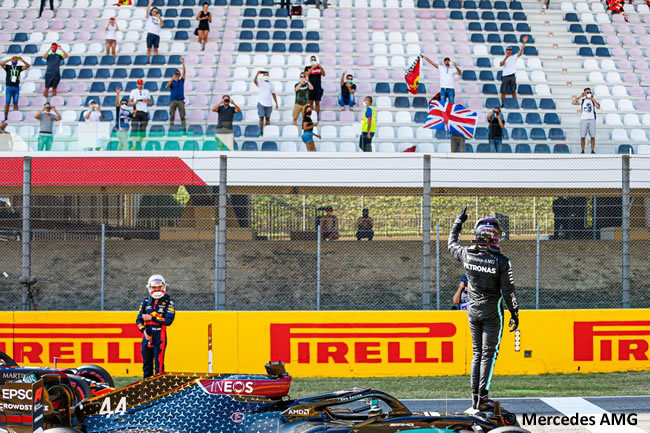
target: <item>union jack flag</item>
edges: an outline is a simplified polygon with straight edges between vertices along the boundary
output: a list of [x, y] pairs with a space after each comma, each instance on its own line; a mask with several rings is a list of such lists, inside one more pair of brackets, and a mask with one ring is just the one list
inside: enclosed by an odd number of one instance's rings
[[429, 112], [423, 128], [430, 129], [447, 130], [453, 134], [461, 135], [467, 138], [473, 138], [475, 133], [478, 117], [478, 113], [474, 112], [467, 108], [461, 105], [452, 104], [448, 102], [443, 104], [436, 100], [431, 100], [429, 107]]

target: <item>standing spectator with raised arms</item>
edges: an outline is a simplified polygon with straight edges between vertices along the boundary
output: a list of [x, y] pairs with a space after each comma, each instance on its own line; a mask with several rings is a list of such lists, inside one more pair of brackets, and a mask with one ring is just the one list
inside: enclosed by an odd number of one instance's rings
[[208, 36], [210, 29], [210, 24], [212, 21], [212, 15], [208, 10], [209, 6], [209, 2], [204, 2], [202, 6], [202, 10], [197, 14], [196, 20], [199, 21], [197, 30], [198, 36], [198, 42], [202, 44], [202, 48], [204, 51]]
[[152, 103], [150, 92], [146, 89], [143, 88], [143, 80], [139, 79], [137, 82], [137, 88], [132, 90], [130, 94], [129, 104], [135, 107], [135, 113], [132, 122], [132, 133], [136, 140], [134, 144], [137, 149], [137, 143], [141, 143], [146, 135], [146, 131], [149, 119], [148, 110], [148, 105]]
[[581, 107], [580, 127], [581, 145], [581, 153], [585, 154], [585, 147], [586, 135], [589, 134], [591, 139], [591, 153], [595, 154], [596, 119], [596, 109], [600, 109], [600, 104], [596, 101], [590, 88], [588, 87], [584, 89], [582, 94], [573, 99], [572, 105], [580, 105]]
[[528, 36], [526, 34], [523, 38], [523, 42], [521, 47], [516, 56], [511, 55], [515, 47], [511, 46], [506, 49], [506, 57], [500, 62], [500, 66], [503, 67], [502, 73], [501, 96], [501, 106], [503, 107], [507, 90], [511, 92], [512, 97], [516, 99], [516, 90], [517, 86], [516, 82], [517, 60], [523, 53], [526, 44], [528, 40]]
[[312, 55], [310, 59], [310, 65], [305, 67], [305, 71], [308, 78], [313, 87], [309, 92], [309, 103], [311, 108], [315, 110], [318, 115], [320, 115], [320, 102], [323, 96], [322, 77], [325, 77], [325, 71], [315, 55]]
[[263, 135], [263, 129], [266, 121], [266, 125], [270, 125], [270, 118], [273, 107], [273, 102], [275, 102], [276, 109], [279, 109], [274, 84], [269, 81], [269, 71], [258, 71], [254, 79], [254, 83], [258, 88], [258, 102], [257, 107], [259, 118], [260, 135]]
[[355, 100], [354, 96], [356, 92], [356, 85], [353, 81], [353, 74], [346, 74], [347, 71], [344, 71], [341, 76], [340, 83], [341, 93], [339, 101], [342, 111], [344, 111], [346, 106], [348, 106], [350, 111], [352, 111], [355, 104]]
[[68, 58], [68, 54], [60, 47], [56, 43], [52, 43], [51, 48], [47, 51], [43, 57], [46, 61], [45, 84], [44, 96], [47, 98], [49, 95], [49, 90], [52, 89], [52, 96], [56, 96], [57, 92], [57, 87], [60, 81], [61, 76], [60, 71], [60, 66], [64, 59]]
[[454, 104], [455, 98], [455, 75], [461, 76], [462, 74], [455, 61], [450, 63], [450, 58], [447, 57], [443, 59], [444, 67], [442, 67], [424, 55], [420, 56], [437, 69], [439, 70], [440, 80], [440, 102], [444, 104], [447, 100], [450, 104]]
[[106, 45], [106, 57], [112, 54], [115, 58], [116, 54], [116, 48], [117, 32], [120, 31], [119, 26], [118, 26], [114, 17], [111, 17], [105, 29], [106, 35], [105, 41]]
[[300, 115], [304, 112], [304, 108], [309, 104], [309, 92], [313, 89], [313, 85], [307, 80], [305, 71], [300, 74], [300, 81], [294, 85], [295, 96], [295, 100], [294, 107], [292, 114], [293, 121], [293, 125], [297, 125], [297, 121]]
[[153, 4], [154, 0], [150, 0], [148, 4], [146, 13], [147, 19], [146, 24], [147, 36], [146, 41], [148, 62], [150, 62], [151, 52], [153, 47], [154, 55], [158, 55], [158, 51], [160, 40], [160, 35], [161, 29], [164, 25], [159, 9], [156, 7], [150, 8]]
[[174, 124], [175, 113], [178, 109], [183, 129], [186, 130], [186, 116], [184, 98], [184, 88], [186, 73], [186, 69], [183, 56], [180, 59], [182, 66], [182, 76], [181, 71], [177, 70], [175, 71], [172, 79], [166, 84], [165, 88], [170, 89], [170, 103], [169, 107], [170, 127]]
[[[6, 101], [4, 111], [5, 119], [7, 118], [10, 104], [13, 102], [14, 111], [18, 111], [18, 107], [20, 84], [20, 74], [29, 68], [30, 64], [25, 61], [22, 57], [14, 56], [9, 59], [2, 61], [0, 65], [6, 72]], [[19, 60], [24, 65], [18, 65]], [[9, 61], [12, 64], [8, 65]]]

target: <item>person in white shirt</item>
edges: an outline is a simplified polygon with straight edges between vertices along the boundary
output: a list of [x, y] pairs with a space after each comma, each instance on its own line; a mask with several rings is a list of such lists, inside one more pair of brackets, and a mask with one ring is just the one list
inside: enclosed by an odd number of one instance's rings
[[254, 83], [258, 88], [258, 102], [257, 107], [259, 119], [260, 135], [263, 135], [264, 121], [266, 118], [266, 125], [270, 125], [270, 118], [273, 106], [273, 102], [275, 102], [275, 108], [279, 110], [274, 84], [269, 81], [269, 75], [268, 71], [258, 71], [254, 79]]
[[506, 49], [506, 57], [500, 62], [500, 66], [503, 67], [502, 73], [501, 94], [501, 106], [503, 107], [505, 99], [506, 93], [509, 89], [511, 91], [512, 97], [516, 99], [516, 85], [517, 60], [522, 54], [529, 37], [526, 34], [523, 38], [523, 42], [521, 47], [516, 56], [512, 55], [513, 49], [512, 45]]
[[596, 109], [600, 109], [600, 104], [596, 101], [590, 88], [585, 88], [582, 94], [573, 99], [572, 105], [580, 105], [581, 107], [580, 127], [581, 145], [581, 153], [585, 154], [585, 142], [587, 133], [589, 133], [591, 140], [591, 154], [595, 153], [596, 118]]
[[154, 55], [157, 55], [160, 41], [160, 35], [161, 29], [164, 25], [159, 9], [156, 7], [151, 8], [154, 0], [150, 0], [148, 4], [146, 12], [147, 18], [146, 24], [147, 36], [146, 42], [148, 63], [150, 61], [152, 47], [154, 51]]
[[101, 105], [97, 104], [96, 101], [92, 100], [89, 105], [89, 109], [85, 112], [84, 112], [83, 116], [86, 122], [98, 122], [103, 119], [104, 119], [104, 115], [101, 111]]
[[133, 105], [135, 108], [135, 113], [132, 120], [132, 136], [135, 137], [136, 142], [141, 143], [145, 136], [149, 118], [148, 111], [148, 104], [152, 104], [152, 101], [149, 90], [143, 88], [143, 80], [137, 80], [137, 88], [131, 91], [129, 99], [129, 105]]
[[106, 49], [106, 56], [111, 55], [111, 51], [114, 58], [116, 55], [116, 45], [117, 33], [119, 30], [119, 26], [118, 26], [114, 17], [111, 17], [105, 29], [106, 35], [105, 39]]
[[462, 74], [455, 61], [450, 63], [450, 60], [447, 56], [443, 61], [444, 64], [442, 68], [436, 63], [423, 54], [421, 57], [437, 69], [439, 70], [440, 78], [440, 102], [444, 104], [447, 100], [450, 104], [454, 104], [455, 98], [455, 75], [461, 76]]

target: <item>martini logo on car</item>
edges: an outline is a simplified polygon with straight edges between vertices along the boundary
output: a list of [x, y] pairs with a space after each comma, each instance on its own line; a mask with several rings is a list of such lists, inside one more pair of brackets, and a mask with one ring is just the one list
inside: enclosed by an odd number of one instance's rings
[[575, 321], [574, 326], [574, 361], [610, 361], [614, 360], [621, 361], [648, 361], [650, 354], [650, 321], [604, 321], [582, 322]]

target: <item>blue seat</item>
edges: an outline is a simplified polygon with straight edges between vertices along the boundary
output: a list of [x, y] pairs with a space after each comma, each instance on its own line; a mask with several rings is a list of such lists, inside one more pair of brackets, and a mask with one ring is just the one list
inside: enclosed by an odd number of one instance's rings
[[180, 1], [178, 0], [167, 0], [167, 6], [173, 7], [177, 7], [180, 6]]
[[114, 111], [110, 110], [103, 110], [102, 113], [104, 116], [104, 118], [99, 121], [106, 122], [110, 122], [114, 121]]
[[180, 151], [180, 144], [179, 142], [174, 140], [175, 141], [165, 141], [164, 145], [163, 150], [168, 151]]
[[165, 10], [164, 17], [167, 18], [174, 18], [178, 17], [178, 10], [174, 8], [169, 8]]
[[260, 28], [271, 28], [271, 21], [268, 19], [260, 19], [257, 24], [257, 27]]
[[65, 79], [75, 79], [76, 77], [76, 71], [73, 69], [64, 69], [62, 72], [62, 78]]
[[490, 43], [498, 43], [500, 44], [502, 42], [501, 37], [499, 34], [495, 33], [492, 33], [488, 34], [487, 42]]
[[507, 123], [512, 124], [523, 124], [523, 119], [520, 112], [509, 112], [507, 116]]
[[430, 4], [429, 4], [428, 0], [418, 0], [417, 5], [418, 8], [430, 8]]
[[156, 102], [156, 106], [167, 107], [169, 106], [170, 100], [170, 95], [168, 94], [163, 94], [158, 97]]
[[538, 55], [538, 51], [536, 47], [534, 46], [525, 46], [524, 49], [524, 55], [531, 56], [536, 56]]
[[515, 149], [515, 153], [531, 153], [531, 149], [529, 144], [525, 143], [519, 143], [521, 144], [517, 144]]
[[390, 86], [388, 83], [382, 82], [378, 82], [376, 85], [375, 93], [390, 93]]
[[595, 35], [591, 37], [591, 44], [596, 45], [605, 45], [605, 42], [603, 37], [599, 35]]
[[488, 138], [488, 128], [482, 127], [477, 127], [475, 133], [475, 137], [473, 137], [477, 140], [487, 140]]
[[174, 36], [174, 40], [188, 40], [189, 38], [188, 32], [186, 31], [176, 31]]
[[172, 19], [165, 19], [164, 21], [163, 19], [164, 28], [167, 29], [173, 28], [176, 27], [176, 21]]
[[257, 42], [255, 46], [255, 52], [269, 52], [270, 50], [268, 43], [264, 42]]
[[495, 84], [484, 84], [482, 88], [482, 93], [485, 94], [497, 94], [497, 89]]
[[300, 31], [290, 31], [289, 36], [289, 40], [296, 41], [302, 41], [303, 39], [303, 33]]
[[452, 0], [448, 1], [448, 8], [456, 9], [460, 9], [461, 8], [461, 4], [459, 0]]
[[287, 29], [288, 27], [288, 25], [287, 20], [280, 19], [276, 19], [274, 24], [274, 28], [277, 29]]
[[407, 93], [407, 86], [405, 82], [398, 82], [393, 85], [393, 93]]
[[395, 98], [395, 102], [394, 104], [395, 108], [410, 108], [410, 102], [408, 98], [404, 96], [400, 96]]
[[[485, 11], [481, 13], [481, 19], [484, 20], [495, 20], [495, 16], [493, 12], [491, 11]], [[506, 13], [504, 12], [499, 12], [499, 14]]]
[[169, 115], [167, 110], [155, 110], [153, 116], [153, 121], [168, 121], [169, 119]]
[[147, 71], [147, 78], [150, 79], [157, 79], [162, 78], [162, 72], [160, 68], [152, 68]]
[[553, 153], [556, 154], [566, 154], [570, 153], [569, 147], [565, 144], [555, 144], [553, 148]]
[[257, 12], [256, 9], [252, 8], [246, 8], [245, 10], [244, 8], [244, 12], [243, 16], [246, 17], [255, 17], [257, 16]]
[[298, 53], [302, 52], [302, 44], [300, 43], [294, 42], [289, 44], [289, 52]]
[[465, 19], [468, 20], [479, 20], [479, 15], [477, 11], [467, 11], [465, 14]]
[[479, 72], [479, 79], [482, 81], [492, 81], [494, 80], [494, 76], [491, 70], [484, 70]]
[[585, 28], [585, 30], [587, 33], [594, 34], [599, 34], [600, 32], [600, 31], [597, 24], [587, 24]]
[[491, 151], [491, 149], [489, 143], [480, 143], [477, 145], [476, 152], [479, 153], [490, 153]]
[[146, 82], [145, 82], [143, 88], [151, 92], [157, 92], [158, 90], [158, 84], [154, 81], [148, 81]]
[[278, 18], [285, 18], [289, 16], [287, 9], [283, 8], [278, 8], [277, 10], [276, 8], [275, 17]]
[[261, 151], [278, 151], [278, 146], [276, 142], [270, 141], [266, 141], [262, 143]]
[[482, 27], [480, 22], [470, 22], [468, 26], [468, 30], [471, 31], [476, 31], [480, 32], [482, 31]]
[[478, 7], [481, 9], [492, 9], [492, 6], [490, 2], [486, 0], [481, 0]]
[[317, 43], [307, 43], [305, 49], [306, 52], [311, 53], [319, 53], [320, 51], [319, 44]]
[[182, 126], [177, 124], [178, 125], [172, 125], [169, 127], [168, 134], [169, 137], [181, 137], [185, 135], [185, 132]]
[[596, 50], [596, 56], [603, 57], [610, 57], [610, 53], [607, 47], [597, 47]]
[[486, 98], [485, 105], [486, 108], [491, 109], [498, 107], [500, 107], [500, 99], [498, 98], [492, 97], [488, 97], [490, 98]]
[[472, 81], [476, 81], [477, 79], [476, 72], [472, 70], [464, 70], [462, 73], [462, 78], [463, 80]]
[[443, 140], [447, 140], [450, 138], [450, 134], [448, 131], [444, 130], [435, 130], [435, 135], [436, 139]]
[[504, 108], [509, 109], [519, 109], [519, 105], [517, 99], [509, 97], [504, 100]]
[[521, 95], [533, 95], [533, 93], [531, 85], [527, 84], [522, 84], [518, 86], [518, 93]]
[[244, 19], [242, 22], [242, 28], [256, 28], [255, 21], [251, 19]]
[[522, 12], [514, 12], [512, 15], [512, 19], [516, 21], [526, 21], [527, 19], [526, 14]]
[[260, 130], [258, 125], [246, 125], [244, 131], [244, 137], [259, 137], [260, 135]]
[[197, 141], [193, 140], [188, 140], [190, 141], [185, 141], [183, 144], [182, 150], [185, 151], [199, 151], [200, 149], [200, 145]]
[[566, 138], [564, 131], [560, 128], [550, 128], [549, 133], [549, 139], [552, 140], [565, 140]]
[[501, 153], [512, 153], [512, 149], [510, 145], [510, 144], [501, 142], [503, 143], [501, 145], [499, 148], [498, 152]]
[[13, 42], [27, 42], [29, 38], [27, 33], [21, 32], [14, 34]]
[[474, 150], [472, 144], [466, 142], [465, 148], [465, 152], [467, 153], [471, 153], [475, 151]]
[[238, 51], [241, 52], [252, 52], [252, 44], [248, 42], [241, 42], [238, 47]]
[[443, 9], [446, 8], [445, 2], [442, 0], [434, 0], [432, 7], [435, 8]]
[[570, 22], [578, 22], [580, 21], [576, 13], [570, 12], [572, 13], [566, 13], [564, 19], [565, 21]]
[[511, 1], [509, 7], [512, 10], [523, 10], [523, 7], [520, 1]]
[[472, 0], [466, 0], [462, 3], [462, 7], [466, 9], [476, 9], [477, 7], [476, 3]]
[[203, 136], [203, 129], [202, 125], [198, 125], [194, 124], [195, 125], [190, 125], [188, 128], [188, 134], [191, 136]]
[[501, 21], [510, 21], [511, 19], [509, 12], [503, 11], [499, 11], [497, 14], [497, 19]]
[[137, 85], [135, 81], [128, 81], [124, 89], [125, 93], [129, 94], [132, 90], [137, 88]]
[[474, 43], [484, 43], [485, 41], [483, 34], [479, 33], [473, 33], [471, 36], [470, 41]]
[[126, 65], [131, 65], [132, 61], [131, 56], [125, 55], [119, 55], [117, 59], [117, 65], [125, 66]]
[[512, 139], [517, 140], [528, 140], [528, 135], [526, 129], [521, 127], [514, 127], [516, 128], [512, 128]]
[[544, 129], [539, 127], [535, 127], [530, 129], [530, 136], [532, 140], [546, 140], [546, 133]]
[[258, 151], [258, 147], [257, 142], [251, 141], [244, 141], [241, 148], [241, 151]]
[[96, 79], [109, 79], [110, 77], [110, 73], [109, 69], [104, 68], [100, 68], [98, 69], [97, 70], [95, 76]]
[[311, 41], [319, 41], [320, 39], [319, 33], [315, 31], [308, 31], [306, 34], [306, 40]]
[[122, 79], [127, 78], [127, 69], [125, 68], [117, 68], [113, 70], [113, 73], [112, 78], [115, 79]]
[[146, 55], [137, 55], [134, 60], [133, 64], [136, 65], [145, 65], [148, 63], [148, 59]]
[[167, 64], [170, 65], [180, 65], [181, 63], [180, 58], [182, 57], [179, 55], [170, 55], [167, 61]]
[[287, 38], [286, 33], [285, 31], [277, 30], [273, 32], [273, 37], [272, 35], [273, 40], [286, 40]]
[[78, 78], [81, 79], [92, 79], [93, 77], [93, 73], [92, 69], [82, 69], [79, 71]]
[[177, 23], [177, 28], [184, 29], [190, 28], [192, 27], [191, 22], [189, 19], [179, 19]]
[[574, 38], [574, 44], [584, 45], [588, 45], [589, 43], [586, 36], [584, 35], [576, 35]]
[[[93, 101], [97, 102], [98, 98], [95, 96], [87, 96], [85, 100], [84, 107], [90, 106], [89, 105], [92, 100]], [[82, 120], [83, 118], [83, 110], [80, 114], [79, 119]]]
[[508, 7], [505, 1], [495, 1], [493, 7], [495, 8], [493, 9], [504, 10], [508, 8]]
[[90, 87], [90, 90], [88, 90], [92, 93], [102, 93], [106, 91], [106, 90], [104, 82], [93, 82]]
[[153, 55], [151, 59], [151, 64], [156, 65], [165, 65], [166, 61], [164, 56], [162, 55]]
[[544, 123], [548, 125], [559, 125], [560, 121], [559, 116], [555, 113], [546, 113], [544, 116]]
[[34, 44], [28, 44], [23, 47], [23, 53], [26, 54], [35, 54], [39, 52], [38, 47]]
[[290, 28], [295, 29], [303, 29], [304, 27], [304, 22], [301, 20], [292, 20], [291, 23]]
[[189, 18], [190, 17], [194, 17], [195, 15], [192, 9], [186, 8], [185, 8], [181, 10], [180, 15], [181, 17], [185, 17]]
[[157, 151], [161, 150], [161, 145], [159, 141], [155, 140], [148, 140], [145, 144], [144, 150], [147, 151], [153, 151], [157, 150]]
[[517, 23], [516, 26], [516, 31], [519, 32], [524, 32], [528, 33], [531, 31], [530, 26], [526, 23]]
[[230, 5], [233, 6], [243, 6], [243, 0], [230, 0]]
[[543, 143], [541, 144], [536, 144], [534, 149], [534, 153], [551, 153], [550, 149], [548, 145], [548, 144]]
[[[500, 56], [505, 55], [505, 53], [504, 48], [500, 45], [492, 45], [490, 49], [490, 54], [493, 55]], [[515, 54], [514, 51], [513, 54]]]
[[286, 52], [286, 46], [284, 43], [280, 42], [274, 42], [272, 46], [272, 52], [277, 53], [282, 53]]
[[144, 72], [143, 68], [134, 68], [130, 70], [129, 78], [138, 79], [144, 78]]
[[427, 110], [429, 106], [428, 99], [424, 97], [418, 96], [417, 96], [413, 98], [412, 108], [427, 108]]
[[526, 116], [526, 123], [532, 125], [541, 125], [542, 123], [539, 113], [533, 112], [535, 113], [527, 113]]
[[[233, 133], [234, 137], [241, 137], [242, 135], [242, 133], [240, 125], [233, 125]], [[213, 130], [211, 133], [210, 127], [211, 126], [209, 126], [206, 132], [206, 135], [214, 135], [215, 133]], [[236, 115], [238, 114], [242, 114], [240, 113], [236, 113]], [[237, 120], [236, 117], [235, 120]]]
[[634, 151], [633, 146], [632, 146], [628, 144], [622, 144], [618, 146], [617, 150], [617, 154], [634, 154]]
[[428, 113], [426, 112], [416, 112], [414, 118], [414, 122], [417, 123], [423, 123], [425, 122], [428, 115]]
[[163, 137], [167, 134], [163, 125], [152, 125], [149, 129], [149, 136], [155, 138]]
[[[108, 92], [115, 92], [117, 88], [124, 89], [121, 82], [113, 81], [111, 81], [107, 89]], [[123, 95], [122, 97], [128, 99], [128, 95]]]
[[502, 132], [503, 136], [503, 140], [507, 140], [511, 137], [509, 137], [508, 129], [506, 129], [504, 128]]
[[583, 33], [584, 31], [581, 25], [579, 24], [577, 24], [573, 23], [575, 24], [570, 24], [569, 28], [569, 32], [572, 33]]
[[490, 68], [492, 67], [491, 62], [489, 58], [487, 58], [481, 57], [477, 59], [477, 67], [484, 68]]
[[[81, 59], [80, 57], [75, 55], [76, 56], [70, 56], [66, 61], [67, 66], [77, 66], [81, 65]], [[36, 60], [41, 59], [45, 64], [45, 62], [42, 58], [42, 57], [37, 57]], [[35, 64], [37, 63], [36, 61]]]
[[544, 98], [540, 99], [540, 109], [556, 110], [556, 106], [553, 100], [549, 98]]
[[89, 55], [85, 57], [83, 64], [85, 66], [94, 66], [98, 65], [98, 60], [96, 56], [92, 55]]
[[484, 23], [484, 31], [489, 32], [496, 32], [498, 31], [498, 27], [496, 23], [494, 22], [489, 22], [491, 21]]
[[[450, 12], [449, 18], [453, 20], [461, 20], [464, 18], [462, 12], [460, 11], [455, 10]], [[478, 17], [477, 18], [478, 20]]]
[[111, 56], [104, 56], [101, 58], [100, 65], [105, 66], [111, 66], [115, 64], [115, 57]]
[[502, 22], [504, 23], [500, 23], [499, 27], [500, 31], [505, 32], [514, 32], [515, 30], [512, 23], [508, 22]]
[[274, 17], [273, 10], [269, 8], [261, 8], [259, 16], [262, 17]]

